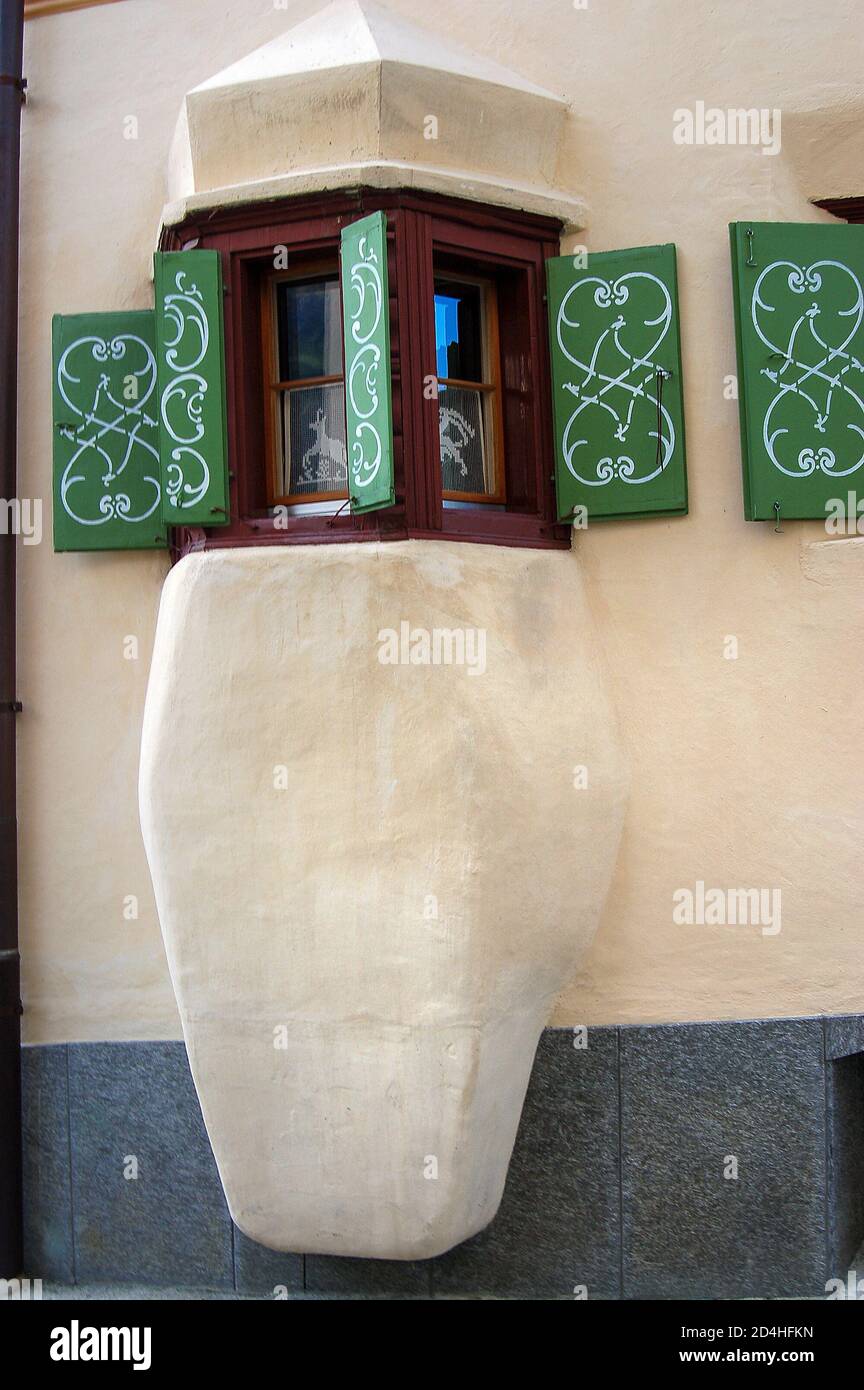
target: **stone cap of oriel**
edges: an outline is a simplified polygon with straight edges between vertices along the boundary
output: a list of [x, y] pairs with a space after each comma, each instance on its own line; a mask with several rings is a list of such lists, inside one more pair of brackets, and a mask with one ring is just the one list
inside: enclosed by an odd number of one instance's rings
[[557, 217], [568, 231], [584, 225], [584, 204], [579, 197], [556, 186], [568, 113], [566, 101], [503, 66], [417, 26], [369, 0], [338, 0], [190, 90], [184, 97], [169, 158], [168, 199], [162, 225], [175, 225], [201, 210], [356, 186], [423, 189]]

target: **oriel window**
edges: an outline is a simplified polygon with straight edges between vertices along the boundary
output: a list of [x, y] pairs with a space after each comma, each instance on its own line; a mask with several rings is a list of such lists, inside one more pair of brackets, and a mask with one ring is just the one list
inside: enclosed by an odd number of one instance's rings
[[[546, 307], [546, 261], [560, 253], [559, 219], [411, 189], [358, 188], [298, 196], [244, 207], [229, 206], [165, 231], [165, 249], [176, 251], [193, 239], [222, 255], [225, 322], [226, 421], [229, 458], [229, 525], [178, 527], [177, 552], [220, 547], [442, 539], [545, 548], [568, 548], [572, 528], [557, 521]], [[370, 395], [388, 397], [387, 504], [372, 508], [350, 503], [357, 438], [347, 439], [345, 331], [352, 332], [359, 287], [341, 279], [341, 247], [354, 222], [383, 212], [386, 230], [387, 293], [377, 325], [386, 320], [386, 350], [377, 343], [366, 382]]]

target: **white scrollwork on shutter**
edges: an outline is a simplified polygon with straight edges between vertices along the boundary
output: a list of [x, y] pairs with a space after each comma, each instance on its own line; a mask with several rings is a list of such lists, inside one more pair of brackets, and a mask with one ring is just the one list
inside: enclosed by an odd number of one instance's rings
[[357, 488], [368, 487], [377, 476], [382, 460], [381, 425], [375, 418], [379, 408], [377, 380], [381, 359], [381, 349], [372, 339], [379, 327], [383, 306], [383, 289], [377, 254], [373, 246], [368, 246], [366, 237], [361, 237], [358, 246], [359, 260], [350, 266], [350, 281], [356, 299], [349, 309], [350, 339], [358, 348], [347, 365], [347, 388], [350, 407], [357, 420], [351, 445], [351, 472]]
[[[564, 382], [564, 389], [579, 401], [564, 427], [563, 448], [565, 465], [576, 480], [596, 489], [614, 479], [639, 485], [661, 475], [675, 451], [675, 426], [661, 396], [660, 376], [665, 370], [655, 359], [672, 326], [672, 299], [662, 280], [646, 271], [631, 271], [612, 281], [588, 274], [569, 288], [558, 310], [555, 335], [562, 353], [583, 374], [580, 380]], [[608, 318], [598, 326], [592, 312], [594, 339], [585, 344], [581, 305], [588, 300]], [[597, 423], [600, 419], [607, 444], [597, 449]]]
[[[160, 503], [160, 494], [157, 422], [145, 409], [156, 388], [156, 361], [150, 346], [137, 335], [124, 333], [107, 338], [91, 335], [76, 339], [63, 352], [57, 367], [57, 386], [64, 404], [76, 418], [60, 425], [60, 435], [76, 446], [60, 477], [60, 501], [68, 516], [82, 526], [100, 526], [113, 519], [128, 523], [139, 523], [155, 513]], [[92, 363], [104, 365], [94, 379]]]
[[[752, 292], [751, 315], [756, 332], [771, 354], [774, 365], [761, 368], [761, 374], [777, 386], [762, 420], [762, 441], [773, 466], [790, 478], [806, 478], [818, 470], [831, 477], [847, 477], [864, 465], [864, 401], [859, 393], [864, 389], [864, 367], [852, 349], [864, 318], [863, 288], [851, 268], [838, 261], [825, 259], [806, 266], [787, 260], [776, 260], [762, 270]], [[789, 306], [794, 306], [790, 328], [779, 335], [774, 324], [790, 324]]]
[[[210, 340], [210, 329], [201, 291], [197, 285], [189, 282], [185, 271], [180, 270], [175, 275], [173, 292], [164, 296], [163, 310], [166, 326], [164, 362], [174, 375], [163, 390], [160, 407], [162, 424], [172, 444], [171, 461], [166, 467], [165, 497], [168, 505], [177, 509], [194, 507], [205, 497], [210, 483], [210, 471], [204, 452], [196, 446], [202, 443], [205, 432], [203, 408], [209, 382], [198, 370], [206, 356]], [[167, 323], [171, 324], [172, 336], [168, 336]]]
[[[676, 449], [676, 426], [662, 401], [662, 381], [667, 370], [655, 358], [669, 335], [673, 320], [671, 295], [663, 281], [648, 272], [631, 271], [612, 281], [590, 274], [572, 284], [561, 302], [555, 328], [557, 343], [565, 357], [578, 369], [581, 376], [562, 385], [578, 402], [564, 426], [562, 441], [563, 459], [571, 475], [586, 486], [599, 487], [615, 479], [634, 485], [649, 483], [665, 470]], [[592, 321], [587, 342], [584, 320], [587, 313]]]

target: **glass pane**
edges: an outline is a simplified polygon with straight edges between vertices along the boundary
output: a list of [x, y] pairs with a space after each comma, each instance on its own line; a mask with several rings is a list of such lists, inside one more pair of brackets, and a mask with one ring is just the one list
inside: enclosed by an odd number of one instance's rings
[[436, 280], [434, 297], [436, 346], [436, 369], [438, 377], [479, 382], [483, 381], [482, 349], [482, 298], [480, 286]]
[[439, 390], [439, 435], [443, 491], [448, 492], [466, 492], [476, 494], [493, 494], [494, 488], [491, 454], [486, 442], [487, 430], [485, 393], [459, 387], [441, 386]]
[[345, 494], [347, 490], [347, 458], [345, 438], [344, 386], [340, 383], [284, 390], [280, 397], [281, 446], [279, 456], [281, 475], [278, 481], [282, 495], [305, 495], [321, 493]]
[[342, 374], [342, 331], [340, 297], [338, 277], [333, 276], [304, 281], [281, 281], [276, 284], [279, 380], [286, 381]]

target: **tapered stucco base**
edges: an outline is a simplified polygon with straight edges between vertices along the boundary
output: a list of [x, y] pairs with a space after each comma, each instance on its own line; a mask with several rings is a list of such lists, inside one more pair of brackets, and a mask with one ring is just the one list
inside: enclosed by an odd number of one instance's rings
[[[556, 993], [566, 984], [596, 928], [617, 850], [625, 798], [623, 770], [575, 555], [432, 541], [212, 552], [186, 557], [165, 584], [147, 699], [141, 758], [141, 821], [195, 1084], [232, 1215], [245, 1234], [276, 1249], [412, 1260], [438, 1254], [484, 1227], [498, 1208], [536, 1044]], [[469, 632], [469, 664], [384, 664], [381, 633], [409, 627]]]

